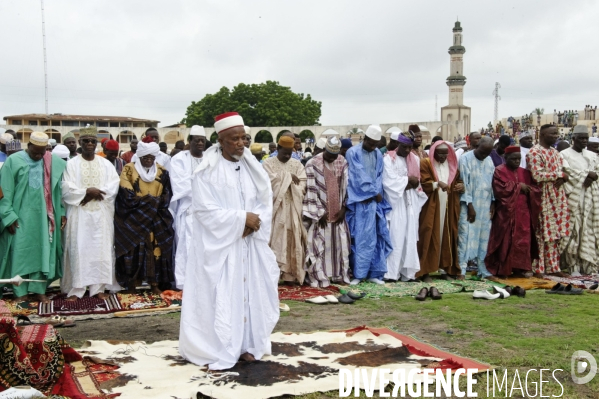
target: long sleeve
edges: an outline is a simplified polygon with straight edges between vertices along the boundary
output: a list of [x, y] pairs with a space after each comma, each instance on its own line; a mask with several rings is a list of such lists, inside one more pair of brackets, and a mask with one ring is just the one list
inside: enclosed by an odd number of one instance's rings
[[326, 204], [321, 199], [319, 195], [319, 189], [316, 182], [314, 163], [311, 159], [305, 167], [305, 171], [307, 178], [306, 182], [307, 190], [304, 198], [302, 215], [313, 220], [319, 220], [326, 212]]
[[438, 184], [434, 177], [432, 169], [433, 167], [431, 159], [427, 158], [422, 160], [420, 164], [421, 186], [424, 192], [429, 196], [438, 188]]
[[268, 174], [273, 192], [273, 212], [275, 212], [281, 205], [285, 196], [286, 191], [287, 191], [292, 183], [291, 173], [284, 171], [275, 171], [271, 165], [271, 161], [270, 163], [269, 160], [276, 160], [276, 158], [271, 158], [263, 163], [264, 169]]
[[[390, 156], [386, 156], [384, 159], [384, 164], [383, 177], [382, 181], [385, 195], [387, 200], [390, 204], [395, 204], [404, 193], [408, 182], [408, 176], [399, 176]], [[398, 158], [395, 162], [401, 162]]]
[[86, 188], [80, 188], [77, 180], [77, 167], [79, 166], [79, 162], [77, 158], [67, 162], [67, 166], [63, 175], [63, 180], [61, 184], [62, 190], [62, 197], [65, 204], [73, 206], [78, 206], [84, 198], [86, 194]]
[[0, 201], [0, 233], [8, 226], [14, 223], [18, 218], [18, 216], [14, 210], [13, 205], [13, 200], [15, 192], [15, 187], [12, 166], [12, 162], [6, 162], [0, 170], [0, 185], [4, 196]]
[[459, 164], [459, 168], [460, 176], [462, 177], [465, 190], [461, 195], [460, 201], [469, 204], [473, 202], [473, 188], [470, 181], [470, 172], [468, 162], [468, 157], [464, 155], [464, 156], [460, 157]]
[[105, 193], [104, 197], [104, 201], [109, 203], [114, 204], [116, 197], [118, 193], [120, 178], [114, 167], [109, 162], [103, 159], [102, 165], [105, 171], [105, 175], [104, 184], [99, 189]]
[[553, 182], [562, 177], [563, 176], [563, 172], [561, 168], [559, 168], [555, 171], [550, 171], [546, 169], [546, 163], [543, 158], [541, 153], [533, 148], [527, 155], [527, 165], [532, 175], [533, 179], [537, 182]]

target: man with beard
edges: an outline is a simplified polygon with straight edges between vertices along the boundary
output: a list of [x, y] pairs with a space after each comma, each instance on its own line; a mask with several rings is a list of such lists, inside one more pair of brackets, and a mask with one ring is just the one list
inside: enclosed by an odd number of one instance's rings
[[526, 131], [519, 133], [519, 140], [521, 155], [521, 160], [520, 167], [525, 169], [527, 168], [526, 161], [527, 155], [533, 145], [533, 137], [530, 131], [526, 130]]
[[419, 127], [419, 126], [414, 124], [409, 126], [409, 131], [413, 133], [414, 138], [414, 142], [412, 151], [419, 159], [428, 158], [428, 154], [421, 148], [422, 140], [422, 133]]
[[[148, 128], [145, 133], [145, 137], [141, 140], [146, 143], [153, 142], [159, 144], [160, 139], [158, 131], [154, 128]], [[167, 170], [170, 170], [171, 157], [164, 152], [160, 152], [156, 157], [156, 162]], [[131, 162], [134, 163], [136, 162], [138, 158], [137, 154], [134, 154], [131, 159]]]

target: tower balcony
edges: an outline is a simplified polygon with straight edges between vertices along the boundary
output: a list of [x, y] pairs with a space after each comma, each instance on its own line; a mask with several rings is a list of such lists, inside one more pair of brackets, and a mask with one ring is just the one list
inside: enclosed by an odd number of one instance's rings
[[465, 47], [460, 45], [456, 46], [451, 46], [448, 51], [449, 54], [464, 54], [466, 51]]
[[447, 85], [450, 86], [464, 86], [466, 83], [466, 77], [461, 75], [456, 75], [454, 76], [449, 76], [446, 81]]

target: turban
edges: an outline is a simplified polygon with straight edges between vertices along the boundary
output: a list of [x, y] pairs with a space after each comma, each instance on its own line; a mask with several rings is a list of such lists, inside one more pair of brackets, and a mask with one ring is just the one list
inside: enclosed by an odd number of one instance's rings
[[48, 143], [49, 139], [48, 135], [42, 132], [32, 132], [30, 136], [29, 142], [34, 145], [37, 146], [41, 146], [46, 147]]
[[365, 133], [365, 136], [377, 141], [381, 141], [380, 140], [382, 136], [382, 131], [379, 125], [370, 125], [367, 129]]
[[352, 143], [351, 139], [347, 138], [341, 140], [341, 148], [350, 148], [352, 147]]
[[49, 139], [48, 142], [48, 144], [52, 146], [53, 147], [55, 147], [57, 145], [57, 141], [54, 139]]
[[341, 148], [341, 144], [339, 139], [334, 136], [330, 136], [332, 137], [329, 137], [326, 143], [325, 148], [326, 151], [332, 154], [339, 154]]
[[198, 125], [193, 125], [189, 134], [191, 136], [201, 136], [206, 137], [205, 131], [203, 127]]
[[97, 137], [97, 128], [94, 126], [89, 126], [89, 125], [84, 128], [79, 129], [79, 135], [80, 137], [89, 136]]
[[16, 139], [6, 143], [6, 148], [7, 152], [9, 151], [13, 152], [20, 151], [21, 149], [21, 144], [20, 140]]
[[403, 144], [409, 145], [413, 145], [414, 138], [411, 130], [409, 131], [398, 135], [397, 141]]
[[458, 149], [462, 148], [463, 149], [467, 148], [467, 142], [465, 140], [461, 140], [457, 142], [454, 145], [455, 148]]
[[317, 141], [316, 146], [316, 147], [320, 149], [324, 149], [326, 146], [326, 139], [323, 137], [322, 137]]
[[520, 140], [521, 139], [525, 137], [532, 137], [532, 133], [529, 131], [522, 131], [524, 132], [520, 132], [518, 136]]
[[64, 144], [65, 140], [66, 140], [70, 138], [75, 139], [74, 133], [70, 132], [68, 133], [63, 136], [62, 137], [62, 141]]
[[574, 127], [573, 134], [588, 134], [588, 129], [586, 125], [577, 125]]
[[254, 155], [258, 155], [262, 153], [263, 149], [260, 143], [254, 143], [250, 145], [250, 152]]
[[505, 149], [505, 154], [513, 153], [518, 152], [520, 152], [520, 146], [510, 146]]
[[248, 126], [244, 126], [244, 130], [246, 134], [250, 134], [250, 127]]
[[154, 142], [146, 143], [142, 141], [143, 142], [139, 143], [137, 148], [136, 155], [140, 158], [141, 158], [147, 155], [151, 155], [155, 156], [159, 155], [160, 151], [159, 145]]
[[13, 141], [13, 136], [9, 133], [5, 133], [0, 135], [0, 142], [1, 144], [5, 144], [9, 142]]
[[599, 143], [599, 138], [597, 137], [589, 137], [588, 142], [591, 143]]
[[292, 149], [294, 148], [295, 140], [292, 138], [288, 136], [281, 136], [277, 144], [283, 148]]
[[421, 131], [418, 125], [414, 124], [415, 125], [409, 125], [409, 126], [408, 130], [412, 132], [412, 133], [416, 133], [421, 132]]
[[64, 159], [68, 159], [70, 155], [70, 153], [69, 149], [65, 146], [61, 144], [59, 144], [52, 150], [52, 154], [57, 156], [60, 158]]
[[236, 112], [228, 112], [223, 114], [222, 114], [215, 117], [215, 122], [214, 127], [216, 132], [219, 134], [224, 131], [239, 126], [244, 127], [244, 123], [242, 117]]
[[121, 148], [120, 147], [117, 141], [113, 140], [108, 140], [106, 143], [105, 148], [106, 150], [117, 151]]

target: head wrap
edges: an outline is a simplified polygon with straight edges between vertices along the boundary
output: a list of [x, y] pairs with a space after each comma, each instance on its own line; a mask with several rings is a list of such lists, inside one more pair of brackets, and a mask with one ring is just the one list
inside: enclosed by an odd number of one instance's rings
[[75, 137], [73, 133], [71, 132], [68, 133], [62, 136], [62, 143], [66, 142], [64, 141], [70, 138], [75, 139]]
[[[454, 150], [451, 145], [447, 145], [448, 151], [448, 155], [446, 161], [449, 167], [448, 185], [451, 185], [454, 180], [458, 170], [458, 162], [456, 154]], [[439, 148], [449, 143], [442, 140], [439, 140], [431, 145], [429, 152], [429, 157], [432, 163], [434, 157], [435, 151]], [[436, 169], [433, 164], [432, 170], [436, 181], [438, 181], [438, 177]]]
[[194, 124], [191, 128], [189, 135], [192, 136], [201, 136], [206, 137], [206, 134], [204, 129], [203, 126], [195, 125]]
[[520, 140], [521, 139], [525, 137], [532, 137], [532, 133], [529, 131], [522, 131], [524, 132], [520, 132], [518, 136]]
[[340, 140], [336, 137], [334, 136], [330, 136], [327, 141], [325, 146], [325, 150], [330, 153], [333, 154], [339, 154], [341, 148], [341, 144]]
[[496, 145], [499, 143], [499, 139], [496, 139], [493, 144]]
[[48, 143], [49, 139], [48, 135], [42, 132], [32, 132], [30, 136], [29, 142], [34, 145], [46, 147]]
[[295, 140], [292, 138], [288, 136], [282, 135], [284, 136], [281, 136], [277, 144], [283, 148], [292, 149], [294, 148]]
[[403, 144], [409, 145], [413, 145], [414, 140], [413, 131], [409, 130], [409, 131], [398, 135], [397, 141]]
[[455, 149], [463, 149], [467, 148], [467, 142], [464, 140], [460, 140], [454, 144]]
[[218, 134], [228, 129], [240, 126], [243, 127], [244, 125], [243, 118], [236, 112], [228, 112], [223, 114], [222, 114], [215, 117], [215, 122], [214, 126], [215, 130]]
[[248, 126], [244, 126], [244, 129], [245, 133], [249, 135], [250, 133], [250, 127]]
[[94, 126], [90, 126], [88, 125], [84, 128], [79, 129], [79, 137], [90, 136], [97, 137], [97, 128]]
[[117, 151], [120, 149], [119, 143], [117, 141], [113, 140], [108, 140], [106, 143], [105, 148], [106, 150]]
[[352, 147], [352, 143], [351, 139], [347, 138], [341, 140], [341, 148], [350, 148]]
[[149, 155], [158, 156], [160, 152], [160, 149], [159, 145], [154, 142], [146, 143], [142, 141], [141, 143], [138, 143], [136, 154], [139, 158]]
[[317, 142], [315, 146], [316, 147], [324, 150], [326, 146], [326, 139], [323, 137], [321, 137]]
[[13, 136], [9, 133], [5, 133], [0, 135], [0, 142], [1, 144], [5, 144], [14, 140]]
[[391, 140], [398, 141], [398, 137], [404, 132], [399, 129], [397, 130], [399, 131], [395, 131], [391, 133], [390, 138]]
[[586, 125], [579, 125], [581, 124], [574, 126], [573, 134], [588, 134], [588, 129]]
[[250, 146], [250, 152], [254, 155], [258, 155], [262, 153], [263, 149], [261, 144], [257, 143], [252, 143]]
[[510, 146], [505, 149], [505, 154], [513, 153], [515, 152], [519, 152], [521, 151], [520, 146]]
[[410, 131], [414, 134], [415, 133], [421, 132], [420, 127], [418, 125], [414, 124], [413, 125], [409, 125], [409, 126], [408, 130]]
[[591, 143], [599, 143], [599, 139], [598, 137], [594, 137], [593, 136], [589, 137], [588, 142]]
[[381, 141], [380, 140], [382, 136], [382, 131], [379, 125], [370, 125], [367, 129], [365, 133], [365, 136], [377, 141]]
[[69, 149], [65, 146], [61, 144], [57, 144], [52, 151], [52, 154], [57, 156], [60, 158], [64, 159], [68, 159], [70, 155], [70, 153]]
[[20, 140], [16, 139], [6, 143], [6, 151], [9, 152], [13, 152], [20, 151], [21, 149], [21, 144]]
[[57, 141], [54, 139], [49, 139], [48, 142], [48, 144], [52, 146], [53, 147], [55, 147], [57, 145]]

